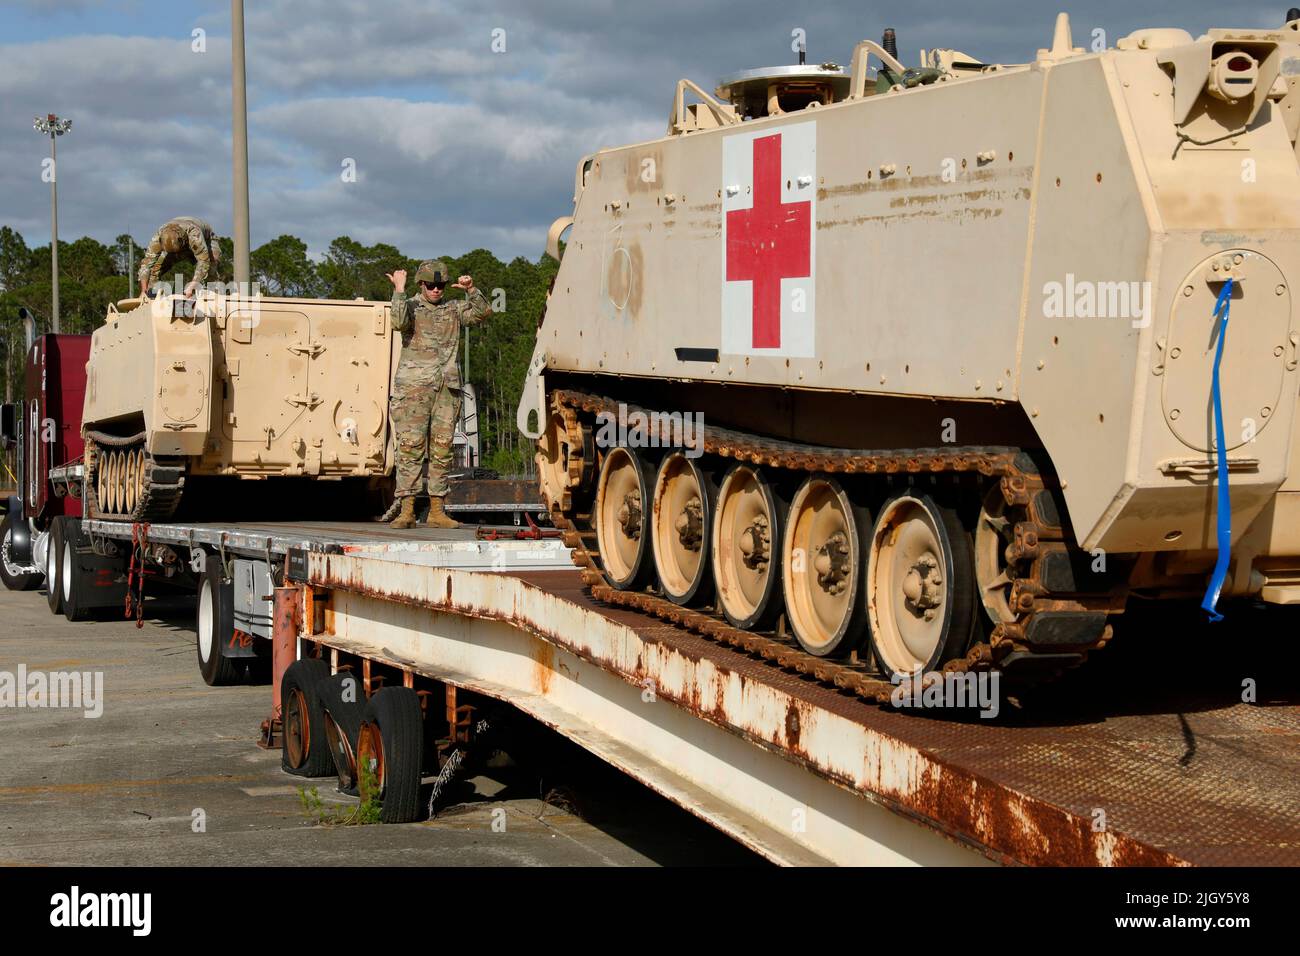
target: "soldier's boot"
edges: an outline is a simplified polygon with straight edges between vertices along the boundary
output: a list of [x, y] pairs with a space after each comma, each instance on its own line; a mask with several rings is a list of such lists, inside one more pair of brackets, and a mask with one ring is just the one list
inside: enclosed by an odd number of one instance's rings
[[441, 496], [432, 496], [430, 500], [430, 509], [428, 515], [423, 523], [426, 527], [453, 529], [459, 527], [459, 523], [446, 514], [444, 507], [445, 498]]
[[398, 515], [390, 521], [390, 526], [397, 529], [405, 529], [414, 528], [417, 523], [414, 511], [415, 507], [415, 496], [407, 496], [401, 499], [401, 509]]

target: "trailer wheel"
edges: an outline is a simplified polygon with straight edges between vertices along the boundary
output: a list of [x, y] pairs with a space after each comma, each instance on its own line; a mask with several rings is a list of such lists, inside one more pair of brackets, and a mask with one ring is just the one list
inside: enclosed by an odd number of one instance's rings
[[61, 542], [61, 557], [58, 575], [64, 616], [70, 621], [75, 622], [85, 620], [89, 615], [87, 596], [88, 585], [87, 572], [83, 569], [77, 549], [81, 542], [80, 524], [76, 519], [66, 519], [63, 525], [63, 538]]
[[207, 567], [203, 572], [198, 590], [196, 640], [199, 668], [205, 682], [211, 686], [225, 686], [237, 683], [241, 673], [233, 660], [225, 656], [224, 649], [233, 634], [233, 582], [223, 581], [220, 568]]
[[0, 580], [9, 591], [27, 591], [37, 589], [42, 582], [43, 576], [39, 571], [23, 572], [13, 560], [11, 548], [12, 534], [12, 516], [7, 513], [0, 525]]
[[319, 659], [306, 658], [294, 662], [287, 668], [281, 682], [281, 706], [283, 725], [282, 768], [290, 774], [307, 777], [328, 776], [334, 767], [325, 730], [320, 686], [329, 676], [329, 664]]
[[360, 794], [363, 802], [372, 798], [371, 785], [379, 790], [377, 796], [381, 804], [380, 819], [382, 823], [403, 823], [415, 821], [420, 817], [419, 791], [421, 780], [423, 744], [422, 715], [418, 695], [413, 689], [402, 687], [387, 687], [379, 690], [369, 699], [358, 737], [357, 756]]
[[344, 671], [327, 678], [318, 684], [317, 691], [323, 705], [325, 734], [338, 778], [338, 789], [344, 793], [357, 796], [357, 747], [360, 728], [365, 714], [366, 700], [357, 675]]
[[50, 526], [46, 560], [46, 572], [45, 579], [48, 605], [52, 614], [60, 614], [63, 610], [62, 568], [63, 560], [65, 518], [60, 516], [53, 519]]

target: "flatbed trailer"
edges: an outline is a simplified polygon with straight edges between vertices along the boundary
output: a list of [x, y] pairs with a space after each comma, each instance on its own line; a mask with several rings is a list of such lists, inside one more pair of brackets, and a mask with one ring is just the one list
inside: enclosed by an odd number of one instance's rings
[[[273, 745], [308, 732], [304, 710], [282, 699], [283, 679], [296, 660], [315, 660], [321, 672], [355, 674], [372, 702], [382, 688], [404, 687], [440, 741], [415, 778], [446, 775], [457, 751], [469, 752], [493, 715], [512, 708], [534, 718], [770, 859], [782, 864], [1147, 865], [1300, 864], [1300, 711], [1294, 693], [1268, 693], [1254, 705], [1233, 697], [1236, 678], [1208, 690], [1189, 675], [1203, 673], [1204, 659], [1188, 661], [1187, 679], [1165, 671], [1158, 682], [1129, 679], [1130, 659], [1081, 671], [1081, 680], [1056, 688], [1058, 707], [1007, 707], [998, 718], [904, 711], [869, 700], [639, 610], [606, 604], [592, 596], [561, 540], [514, 528], [394, 531], [385, 525], [313, 523], [154, 524], [89, 520], [81, 528], [90, 554], [144, 555], [153, 569], [173, 566], [173, 578], [247, 577], [240, 620], [274, 673], [270, 715], [263, 725], [263, 744]], [[396, 774], [397, 754], [388, 753], [387, 772]]]

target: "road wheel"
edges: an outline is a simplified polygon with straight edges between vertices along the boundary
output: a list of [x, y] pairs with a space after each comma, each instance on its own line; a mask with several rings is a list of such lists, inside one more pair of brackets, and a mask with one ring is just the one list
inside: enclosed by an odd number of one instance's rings
[[1014, 569], [1007, 563], [1006, 552], [1014, 537], [1014, 524], [1007, 514], [1005, 497], [999, 484], [994, 484], [985, 497], [976, 527], [974, 538], [976, 575], [981, 597], [986, 613], [994, 624], [1014, 622], [1016, 615], [1009, 604], [1014, 584]]
[[708, 558], [710, 535], [716, 498], [716, 485], [697, 463], [681, 452], [673, 452], [662, 461], [656, 477], [653, 499], [651, 537], [655, 567], [661, 591], [670, 600], [680, 605], [698, 604], [708, 600], [712, 591], [712, 575]]
[[418, 696], [414, 690], [406, 687], [389, 687], [378, 690], [369, 700], [359, 732], [357, 752], [360, 792], [363, 802], [375, 798], [371, 788], [376, 788], [381, 805], [380, 818], [383, 823], [402, 823], [415, 821], [421, 817], [419, 794], [421, 780], [423, 741], [422, 715]]
[[316, 688], [323, 707], [325, 732], [339, 783], [338, 788], [342, 793], [357, 794], [357, 749], [359, 732], [365, 713], [366, 701], [360, 680], [354, 674], [345, 671], [326, 678]]
[[867, 619], [864, 564], [870, 521], [868, 511], [855, 505], [838, 480], [826, 475], [812, 475], [802, 485], [792, 499], [785, 533], [782, 568], [784, 600], [791, 629], [803, 649], [818, 657], [842, 656], [859, 647]]
[[728, 471], [719, 488], [711, 542], [711, 558], [718, 605], [732, 625], [744, 629], [767, 629], [774, 624], [782, 608], [780, 567], [785, 505], [764, 473], [758, 468], [738, 463]]
[[108, 452], [106, 465], [108, 498], [110, 513], [121, 515], [123, 511], [121, 497], [121, 477], [122, 455], [121, 451], [115, 449]]
[[44, 576], [38, 571], [25, 571], [13, 560], [11, 544], [12, 540], [11, 515], [6, 514], [0, 525], [0, 580], [9, 591], [29, 591], [39, 587]]
[[109, 492], [108, 471], [112, 453], [110, 449], [103, 449], [98, 452], [95, 468], [95, 475], [96, 500], [100, 514], [107, 515], [112, 514], [112, 505]]
[[63, 609], [63, 592], [61, 579], [62, 575], [64, 540], [64, 517], [56, 517], [51, 521], [46, 558], [46, 585], [48, 606], [52, 614], [61, 614]]
[[971, 636], [978, 599], [976, 594], [973, 549], [970, 535], [954, 511], [923, 494], [902, 494], [888, 501], [881, 510], [869, 548], [867, 586], [871, 643], [876, 662], [886, 677], [931, 672], [964, 653]]
[[309, 658], [295, 661], [287, 669], [281, 681], [282, 747], [282, 768], [290, 774], [307, 777], [329, 776], [334, 767], [325, 730], [324, 715], [319, 688], [329, 676], [329, 664], [322, 660]]
[[210, 558], [200, 580], [197, 605], [196, 642], [199, 668], [206, 683], [211, 686], [224, 686], [236, 683], [240, 678], [240, 671], [234, 660], [225, 656], [224, 651], [234, 633], [233, 616], [233, 582], [223, 581], [218, 561]]
[[124, 496], [123, 511], [128, 514], [133, 512], [139, 497], [141, 477], [141, 459], [138, 454], [141, 449], [129, 450], [125, 453]]
[[644, 458], [627, 448], [616, 447], [606, 455], [600, 474], [595, 507], [595, 522], [600, 556], [606, 579], [618, 590], [637, 590], [647, 583], [653, 570], [653, 558], [651, 554], [649, 525], [653, 473]]
[[555, 410], [549, 417], [546, 428], [538, 442], [536, 458], [541, 491], [548, 510], [568, 511], [572, 505], [573, 477], [570, 472], [570, 461], [573, 456], [563, 415]]

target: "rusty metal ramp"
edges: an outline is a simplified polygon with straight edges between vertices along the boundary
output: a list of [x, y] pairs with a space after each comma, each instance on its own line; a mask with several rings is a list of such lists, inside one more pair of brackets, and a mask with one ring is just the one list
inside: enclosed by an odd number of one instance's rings
[[[795, 700], [841, 715], [877, 733], [901, 763], [893, 767], [902, 777], [879, 780], [877, 796], [957, 839], [970, 840], [1006, 862], [1070, 865], [1300, 865], [1300, 691], [1297, 687], [1297, 616], [1286, 609], [1238, 606], [1222, 624], [1210, 625], [1199, 614], [1156, 607], [1130, 612], [1108, 648], [1058, 682], [1006, 698], [994, 719], [874, 705], [681, 631], [665, 628], [658, 619], [593, 601], [582, 588], [564, 584], [565, 597], [657, 641], [664, 641], [787, 689]], [[556, 588], [553, 577], [529, 576], [537, 586]], [[786, 738], [794, 756], [800, 743]]]
[[1300, 865], [1300, 708], [1294, 675], [1296, 618], [1280, 609], [1233, 608], [1228, 622], [1213, 626], [1157, 608], [1126, 615], [1112, 642], [1084, 666], [1031, 693], [1004, 694], [990, 720], [968, 710], [904, 710], [871, 701], [636, 611], [602, 604], [589, 594], [576, 571], [542, 570], [489, 574], [351, 554], [291, 554], [291, 577], [315, 586], [329, 605], [327, 632], [303, 636], [513, 702], [578, 741], [599, 739], [606, 759], [779, 862], [798, 862], [800, 852], [833, 862], [868, 863], [990, 861], [1031, 865]]

